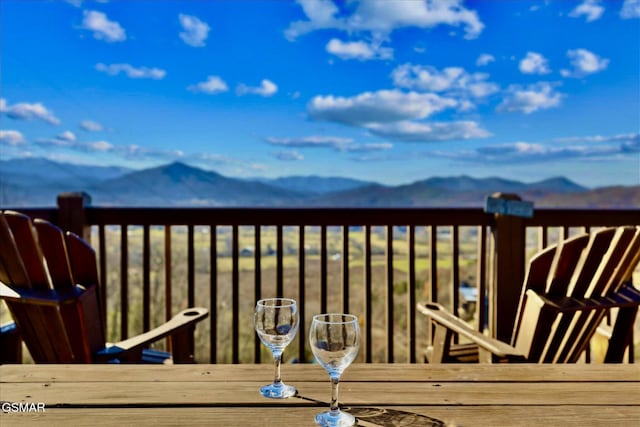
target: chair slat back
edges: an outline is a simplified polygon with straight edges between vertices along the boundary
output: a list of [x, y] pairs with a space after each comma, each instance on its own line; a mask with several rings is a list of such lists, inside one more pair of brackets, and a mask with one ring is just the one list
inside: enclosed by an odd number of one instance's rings
[[68, 255], [75, 283], [87, 287], [99, 283], [99, 278], [97, 268], [97, 262], [94, 249], [85, 241], [73, 233], [67, 232], [65, 238]]
[[52, 286], [40, 245], [39, 245], [35, 231], [30, 218], [23, 214], [11, 211], [5, 211], [5, 217], [13, 235], [15, 243], [27, 273], [32, 289], [45, 290], [51, 290]]
[[632, 241], [635, 231], [635, 227], [618, 227], [608, 249], [605, 253], [590, 283], [585, 292], [585, 298], [604, 297], [614, 286], [610, 278], [615, 277], [615, 271], [620, 265], [627, 249]]
[[3, 212], [0, 212], [0, 281], [17, 287], [31, 289], [31, 283], [27, 272], [19, 252], [12, 233], [8, 223]]
[[67, 231], [66, 236], [66, 245], [68, 252], [68, 256], [71, 262], [72, 271], [77, 283], [86, 288], [86, 290], [80, 301], [80, 307], [83, 324], [85, 324], [88, 350], [91, 355], [95, 354], [104, 347], [106, 340], [106, 334], [104, 322], [104, 315], [99, 293], [100, 289], [95, 251], [89, 244], [78, 236]]
[[95, 254], [89, 245], [74, 235], [65, 235], [59, 228], [44, 220], [36, 220], [32, 223], [30, 218], [17, 212], [6, 211], [0, 213], [0, 279], [8, 286], [24, 290], [24, 297], [5, 300], [17, 324], [33, 358], [36, 363], [90, 363], [94, 354], [103, 349], [105, 344], [105, 333], [99, 300], [97, 268]]
[[63, 231], [49, 222], [37, 219], [33, 222], [36, 229], [42, 253], [46, 262], [51, 280], [54, 289], [60, 292], [67, 292], [72, 290], [74, 286], [74, 280], [71, 273], [71, 269], [69, 260]]
[[[568, 333], [565, 339], [565, 346], [559, 352], [554, 361], [565, 362], [572, 362], [577, 361], [581, 354], [586, 349], [591, 338], [609, 310], [606, 304], [608, 300], [604, 297], [615, 297], [615, 292], [629, 279], [632, 272], [640, 259], [638, 252], [640, 244], [638, 240], [639, 227], [619, 227], [616, 232], [586, 292], [586, 298], [595, 298], [595, 300], [586, 300], [595, 305], [594, 309], [588, 312], [584, 311], [575, 314], [575, 322], [578, 326]], [[629, 270], [629, 276], [623, 274]], [[592, 301], [600, 301], [600, 304]]]
[[544, 293], [548, 295], [557, 296], [567, 295], [570, 281], [574, 275], [583, 252], [589, 241], [589, 234], [585, 234], [559, 242], [557, 246], [552, 264], [548, 274], [546, 285]]
[[635, 228], [635, 233], [631, 241], [628, 246], [627, 251], [623, 256], [623, 259], [618, 269], [612, 278], [613, 282], [612, 292], [618, 292], [622, 286], [622, 285], [631, 280], [633, 273], [636, 267], [640, 262], [640, 226]]
[[599, 302], [589, 300], [593, 295], [594, 286], [613, 264], [619, 262], [619, 258], [616, 258], [617, 248], [625, 242], [619, 238], [624, 232], [624, 228], [606, 228], [592, 233], [590, 238], [571, 277], [567, 287], [565, 304], [568, 310], [560, 311], [556, 314], [555, 324], [541, 355], [541, 361], [552, 363], [576, 361], [579, 354], [575, 355], [575, 360], [568, 360], [573, 358], [574, 353], [571, 349], [582, 348], [591, 339], [598, 325], [593, 323], [599, 312], [604, 311]]
[[592, 233], [589, 242], [584, 251], [579, 263], [568, 287], [566, 295], [575, 298], [583, 298], [588, 290], [591, 283], [602, 260], [610, 246], [612, 240], [616, 232], [616, 228], [606, 228]]
[[527, 298], [527, 290], [531, 290], [536, 293], [540, 293], [544, 292], [548, 275], [555, 256], [557, 245], [552, 245], [534, 255], [530, 260], [527, 269], [524, 285], [522, 289], [511, 339], [511, 344], [514, 345], [519, 334], [523, 319], [524, 309]]
[[[565, 240], [543, 251], [531, 260], [512, 340], [512, 344], [526, 355], [530, 362], [575, 362], [581, 355], [610, 306], [605, 297], [618, 290], [624, 281], [629, 279], [640, 258], [640, 227], [618, 227], [605, 229]], [[541, 283], [548, 267], [544, 291]]]

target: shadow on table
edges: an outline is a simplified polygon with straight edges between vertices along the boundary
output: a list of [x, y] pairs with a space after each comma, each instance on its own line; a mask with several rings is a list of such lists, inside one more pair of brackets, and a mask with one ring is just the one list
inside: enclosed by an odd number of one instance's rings
[[356, 417], [358, 421], [358, 425], [365, 426], [397, 427], [404, 426], [419, 426], [417, 427], [445, 426], [444, 422], [440, 420], [423, 415], [410, 412], [390, 409], [371, 407], [344, 407], [343, 410], [350, 413]]

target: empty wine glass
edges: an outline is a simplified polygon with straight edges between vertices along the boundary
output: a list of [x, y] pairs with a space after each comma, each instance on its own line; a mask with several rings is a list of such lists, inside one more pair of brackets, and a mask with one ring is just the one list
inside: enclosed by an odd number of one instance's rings
[[262, 343], [268, 347], [273, 355], [275, 366], [275, 378], [273, 383], [259, 388], [262, 396], [270, 398], [286, 398], [296, 395], [297, 391], [294, 386], [286, 385], [281, 381], [280, 368], [283, 350], [294, 338], [298, 329], [299, 317], [296, 300], [285, 298], [269, 298], [259, 300], [256, 305], [254, 320], [255, 329]]
[[354, 426], [356, 421], [353, 415], [340, 411], [338, 403], [338, 385], [341, 374], [352, 362], [357, 355], [360, 344], [360, 331], [357, 317], [349, 314], [320, 314], [314, 316], [310, 328], [310, 346], [317, 362], [322, 365], [329, 374], [332, 387], [330, 410], [316, 415], [315, 420], [316, 424], [323, 426]]

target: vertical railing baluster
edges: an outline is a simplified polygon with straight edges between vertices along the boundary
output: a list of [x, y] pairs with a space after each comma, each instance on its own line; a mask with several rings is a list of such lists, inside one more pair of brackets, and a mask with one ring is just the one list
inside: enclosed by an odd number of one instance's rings
[[232, 228], [232, 364], [239, 364], [239, 225], [233, 225]]
[[194, 225], [190, 224], [192, 225], [188, 225], [188, 238], [187, 249], [188, 274], [187, 272], [188, 280], [187, 299], [188, 303], [188, 307], [193, 307], [195, 304], [195, 254], [194, 231]]
[[172, 316], [172, 227], [169, 225], [165, 225], [164, 228], [165, 231], [164, 236], [164, 253], [165, 287], [165, 320], [169, 320]]
[[[164, 265], [165, 287], [165, 321], [168, 321], [172, 316], [172, 242], [172, 231], [170, 225], [165, 224], [164, 229], [165, 230], [164, 237]], [[171, 340], [168, 336], [166, 339], [166, 347], [168, 351], [172, 351], [171, 344]]]
[[109, 337], [108, 325], [107, 321], [108, 295], [107, 291], [108, 283], [107, 258], [106, 242], [105, 229], [105, 225], [100, 225], [98, 228], [99, 242], [99, 246], [100, 282], [101, 283], [100, 292], [102, 309], [103, 323], [107, 329], [105, 332], [107, 337]]
[[365, 334], [365, 362], [371, 363], [372, 359], [372, 328], [373, 324], [372, 317], [372, 270], [371, 247], [371, 226], [367, 224], [364, 228], [363, 238], [364, 238], [363, 246], [364, 266], [364, 287], [365, 309], [365, 320], [364, 324]]
[[342, 311], [345, 313], [349, 313], [350, 309], [349, 299], [350, 297], [349, 289], [350, 285], [349, 258], [349, 225], [342, 226], [342, 298]]
[[407, 286], [408, 298], [406, 311], [407, 321], [408, 347], [408, 359], [410, 363], [416, 363], [416, 302], [416, 279], [415, 262], [416, 258], [415, 243], [415, 225], [408, 225], [407, 232], [408, 256], [408, 269]]
[[305, 264], [306, 260], [305, 251], [305, 229], [304, 225], [299, 227], [298, 257], [299, 273], [299, 277], [298, 281], [299, 285], [298, 294], [299, 308], [299, 320], [300, 330], [304, 332], [298, 334], [299, 336], [298, 358], [301, 363], [306, 362], [306, 350], [307, 337], [304, 331], [307, 331], [305, 324], [306, 324], [306, 285], [305, 280], [306, 268]]
[[429, 250], [430, 272], [430, 297], [432, 302], [438, 302], [438, 286], [437, 263], [437, 254], [438, 250], [437, 237], [437, 226], [430, 226], [430, 241]]
[[392, 363], [394, 359], [394, 293], [393, 257], [393, 225], [387, 225], [386, 228], [386, 306], [386, 314], [387, 350], [387, 362]]
[[217, 363], [217, 326], [218, 314], [217, 310], [218, 304], [217, 295], [218, 287], [217, 248], [217, 225], [210, 225], [210, 232], [210, 305], [210, 363]]
[[142, 271], [143, 281], [142, 285], [143, 301], [143, 331], [147, 331], [151, 329], [150, 314], [150, 304], [151, 306], [150, 290], [150, 227], [148, 223], [143, 226], [143, 249], [142, 253], [143, 261]]
[[[452, 293], [452, 300], [453, 312], [455, 316], [459, 317], [459, 308], [460, 302], [459, 291], [460, 286], [459, 263], [459, 227], [455, 225], [451, 227], [450, 235], [452, 263], [451, 271], [452, 281], [451, 285]], [[458, 334], [454, 334], [454, 342], [458, 344], [459, 338]]]
[[478, 331], [483, 332], [485, 327], [485, 319], [487, 319], [486, 292], [487, 291], [486, 284], [486, 263], [487, 261], [486, 250], [487, 230], [485, 226], [478, 226], [478, 263], [477, 267], [478, 293], [476, 305], [477, 309], [476, 309], [478, 324]]
[[[261, 225], [254, 225], [254, 276], [254, 305], [262, 298], [262, 278], [261, 255]], [[260, 340], [257, 334], [254, 334], [254, 363], [261, 363], [261, 350], [262, 348]]]
[[452, 267], [451, 268], [451, 278], [452, 306], [454, 315], [459, 317], [459, 306], [460, 302], [459, 293], [460, 282], [459, 269], [459, 229], [457, 225], [451, 226], [450, 234], [451, 254]]
[[328, 281], [327, 276], [328, 269], [327, 268], [327, 226], [323, 224], [320, 228], [320, 268], [321, 266], [320, 275], [320, 284], [321, 312], [326, 314], [328, 305], [327, 302], [327, 285]]
[[[437, 265], [437, 227], [432, 225], [429, 228], [429, 294], [429, 299], [433, 302], [438, 302], [439, 298], [438, 296]], [[427, 330], [427, 334], [428, 342], [431, 343], [434, 335], [434, 325], [430, 324]]]
[[121, 318], [120, 331], [121, 339], [123, 340], [128, 338], [128, 314], [129, 310], [128, 297], [128, 228], [127, 224], [121, 224], [120, 228], [121, 232], [120, 247], [121, 255], [120, 263], [121, 279], [121, 302]]
[[277, 239], [276, 246], [277, 277], [276, 281], [277, 285], [276, 296], [279, 297], [284, 297], [284, 282], [283, 259], [284, 255], [283, 248], [283, 225], [277, 225], [276, 230]]

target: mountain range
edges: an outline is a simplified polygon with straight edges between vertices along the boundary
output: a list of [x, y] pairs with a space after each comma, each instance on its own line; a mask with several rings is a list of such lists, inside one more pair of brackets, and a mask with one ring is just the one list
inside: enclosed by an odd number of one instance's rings
[[22, 207], [29, 206], [49, 206], [55, 204], [57, 194], [69, 191], [84, 191], [91, 195], [93, 205], [108, 206], [330, 206], [355, 207], [482, 207], [487, 196], [497, 192], [515, 193], [539, 207], [614, 208], [638, 208], [640, 204], [640, 186], [620, 186], [588, 189], [561, 176], [532, 183], [526, 183], [494, 177], [478, 179], [467, 176], [447, 177], [435, 177], [397, 186], [388, 186], [373, 182], [340, 177], [294, 176], [272, 179], [265, 178], [243, 179], [233, 178], [178, 162], [142, 170], [135, 170], [118, 167], [89, 166], [58, 162], [37, 158], [0, 160], [0, 206]]

